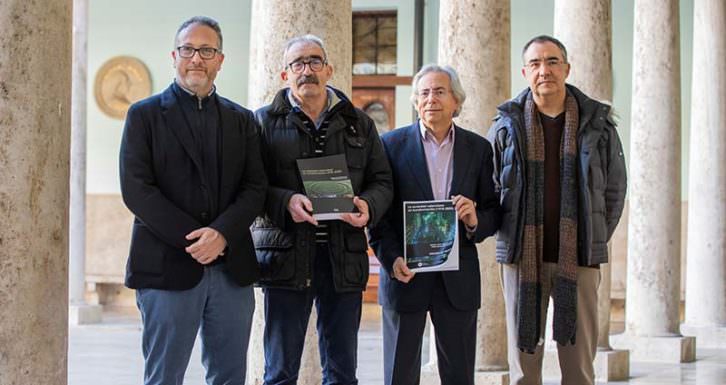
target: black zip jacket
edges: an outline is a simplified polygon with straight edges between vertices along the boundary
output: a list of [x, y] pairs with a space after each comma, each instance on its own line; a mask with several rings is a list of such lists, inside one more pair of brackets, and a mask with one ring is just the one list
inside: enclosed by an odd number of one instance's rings
[[[261, 287], [300, 289], [309, 287], [313, 278], [313, 270], [316, 247], [315, 240], [315, 226], [308, 223], [294, 223], [286, 208], [292, 194], [305, 193], [295, 160], [314, 156], [314, 140], [289, 102], [287, 95], [288, 89], [283, 89], [277, 93], [272, 103], [256, 111], [255, 116], [261, 128], [261, 145], [262, 155], [269, 182], [265, 205], [265, 215], [257, 219], [253, 225], [252, 230], [258, 260], [262, 269]], [[340, 100], [328, 110], [327, 117], [329, 121], [324, 156], [345, 153], [354, 193], [368, 203], [370, 216], [369, 224], [376, 223], [387, 210], [393, 197], [391, 171], [375, 126], [371, 119], [361, 111], [355, 108], [342, 92], [332, 89]], [[339, 292], [361, 291], [365, 289], [368, 276], [367, 240], [363, 229], [353, 227], [342, 221], [329, 221], [329, 248], [335, 289]]]

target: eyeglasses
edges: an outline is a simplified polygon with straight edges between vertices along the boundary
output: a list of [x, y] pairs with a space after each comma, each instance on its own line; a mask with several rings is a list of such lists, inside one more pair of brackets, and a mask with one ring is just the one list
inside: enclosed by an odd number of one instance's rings
[[430, 89], [423, 89], [418, 91], [417, 93], [421, 98], [426, 99], [430, 96], [431, 96], [436, 99], [440, 99], [442, 98], [450, 92], [448, 89], [441, 87], [440, 88]]
[[541, 66], [550, 67], [555, 67], [565, 63], [564, 61], [557, 58], [550, 58], [545, 60], [540, 60], [536, 59], [529, 62], [524, 66], [530, 70], [530, 71], [534, 71], [538, 70]]
[[180, 57], [187, 59], [192, 58], [196, 52], [199, 52], [199, 55], [202, 59], [207, 60], [213, 59], [220, 50], [216, 48], [212, 47], [206, 47], [196, 48], [188, 46], [180, 46], [176, 48]]
[[309, 65], [311, 70], [314, 72], [320, 72], [327, 63], [327, 61], [319, 57], [311, 57], [306, 60], [303, 58], [289, 63], [287, 67], [294, 73], [297, 74], [301, 73], [305, 70], [305, 66]]

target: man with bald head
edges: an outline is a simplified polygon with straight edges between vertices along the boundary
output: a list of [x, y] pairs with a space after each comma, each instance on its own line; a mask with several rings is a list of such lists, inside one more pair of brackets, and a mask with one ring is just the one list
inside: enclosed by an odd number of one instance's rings
[[246, 373], [246, 357], [254, 305], [252, 285], [260, 276], [249, 228], [264, 202], [266, 182], [259, 151], [258, 129], [252, 112], [218, 95], [214, 82], [224, 60], [221, 31], [217, 21], [198, 15], [182, 23], [176, 34], [171, 55], [176, 73], [174, 82], [164, 91], [132, 105], [128, 112], [122, 140], [120, 158], [120, 177], [122, 196], [126, 205], [135, 216], [125, 282], [126, 286], [135, 290], [143, 325], [142, 347], [145, 360], [144, 385], [181, 384], [198, 331], [202, 344], [202, 361], [207, 371], [207, 384], [244, 385]]
[[[265, 296], [265, 329], [264, 333], [265, 363], [264, 384], [269, 385], [296, 384], [307, 326], [313, 301], [316, 305], [321, 364], [323, 369], [323, 384], [356, 384], [357, 338], [361, 314], [362, 291], [366, 286], [368, 275], [367, 244], [364, 227], [377, 221], [386, 210], [392, 198], [391, 172], [373, 121], [361, 111], [355, 108], [344, 93], [328, 85], [334, 71], [321, 39], [310, 34], [289, 40], [284, 48], [281, 76], [287, 87], [278, 92], [271, 104], [255, 112], [260, 125], [263, 160], [270, 182], [265, 208], [265, 215], [255, 222], [253, 230], [258, 259], [262, 267], [261, 283]], [[297, 159], [320, 157], [344, 153], [354, 193], [355, 213], [344, 214], [340, 220], [317, 221], [313, 216], [316, 210], [305, 193], [296, 164]]]

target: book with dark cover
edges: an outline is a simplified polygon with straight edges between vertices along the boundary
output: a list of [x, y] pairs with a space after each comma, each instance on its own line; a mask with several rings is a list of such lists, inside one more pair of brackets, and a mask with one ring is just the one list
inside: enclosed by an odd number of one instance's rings
[[303, 183], [306, 196], [311, 200], [313, 208], [313, 217], [318, 220], [325, 220], [340, 219], [342, 214], [353, 212], [354, 208], [353, 200], [354, 194], [348, 171], [346, 159], [344, 153], [330, 156], [300, 159], [297, 160], [298, 167]]
[[458, 219], [452, 200], [442, 200], [440, 201], [407, 201], [403, 203], [404, 243], [404, 258], [409, 269], [416, 272], [443, 271], [459, 270]]

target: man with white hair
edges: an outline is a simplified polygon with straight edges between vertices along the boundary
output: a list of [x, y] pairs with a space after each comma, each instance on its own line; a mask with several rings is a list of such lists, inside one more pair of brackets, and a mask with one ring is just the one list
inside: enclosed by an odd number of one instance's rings
[[[385, 134], [382, 139], [394, 176], [394, 201], [383, 219], [370, 229], [370, 241], [386, 273], [380, 276], [379, 301], [383, 308], [384, 373], [386, 385], [419, 384], [420, 378], [422, 339], [427, 312], [434, 323], [439, 372], [442, 385], [473, 385], [476, 336], [477, 310], [480, 306], [480, 275], [476, 244], [495, 233], [500, 224], [500, 210], [492, 178], [493, 166], [491, 145], [483, 137], [455, 125], [452, 119], [459, 114], [466, 97], [455, 70], [449, 66], [426, 65], [414, 76], [412, 100], [420, 119], [412, 124]], [[413, 273], [409, 270], [403, 258], [403, 236], [402, 209], [404, 201], [449, 200], [453, 201], [459, 222], [459, 271]]]

